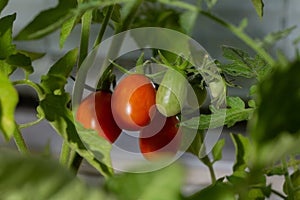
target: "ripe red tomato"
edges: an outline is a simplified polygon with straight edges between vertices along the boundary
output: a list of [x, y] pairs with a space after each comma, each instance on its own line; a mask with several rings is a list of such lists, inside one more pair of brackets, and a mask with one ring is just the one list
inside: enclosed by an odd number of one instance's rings
[[111, 98], [112, 94], [108, 92], [99, 91], [91, 94], [84, 99], [79, 106], [76, 115], [76, 119], [83, 124], [85, 128], [97, 130], [99, 135], [103, 137], [112, 143], [116, 140], [121, 133], [122, 130], [118, 127], [114, 120], [111, 109]]
[[[177, 152], [180, 146], [181, 138], [181, 129], [177, 125], [179, 121], [176, 116], [166, 117], [157, 111], [153, 119], [150, 124], [141, 130], [140, 134], [139, 143], [140, 149], [143, 155], [146, 159], [152, 161], [161, 158], [165, 156], [174, 156]], [[165, 123], [161, 125], [162, 121]]]
[[139, 74], [135, 74], [133, 75], [129, 75], [120, 81], [113, 92], [111, 105], [112, 109], [113, 116], [116, 122], [120, 128], [132, 131], [136, 131], [139, 130], [150, 122], [152, 114], [151, 110], [155, 105], [155, 96], [156, 92], [154, 86], [150, 80], [146, 76]]

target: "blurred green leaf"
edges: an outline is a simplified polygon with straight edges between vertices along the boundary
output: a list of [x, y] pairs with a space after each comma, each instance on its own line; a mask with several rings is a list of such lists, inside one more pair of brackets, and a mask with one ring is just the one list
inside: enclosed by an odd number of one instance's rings
[[236, 153], [235, 152], [236, 156], [235, 162], [233, 167], [233, 171], [244, 171], [248, 166], [249, 161], [250, 157], [249, 158], [251, 151], [251, 144], [249, 138], [245, 137], [241, 134], [230, 134], [232, 140], [235, 147]]
[[183, 13], [180, 16], [180, 25], [183, 29], [184, 31], [185, 29], [185, 33], [190, 34], [191, 34], [192, 31], [194, 26], [197, 19], [198, 13], [197, 11], [187, 11]]
[[206, 3], [208, 8], [211, 9], [213, 8], [218, 1], [219, 0], [205, 0]]
[[74, 14], [71, 9], [75, 9], [77, 6], [77, 0], [59, 0], [59, 2], [57, 6], [53, 8], [43, 11], [36, 16], [25, 28], [21, 30], [15, 38], [17, 40], [31, 40], [40, 38], [58, 29], [63, 23], [74, 15]]
[[[52, 160], [39, 157], [22, 157], [18, 154], [7, 151], [0, 151], [0, 199], [4, 200], [17, 199], [15, 200], [28, 199], [71, 199], [75, 200], [88, 199], [106, 199], [103, 192], [88, 187], [78, 180], [75, 175]], [[69, 192], [71, 191], [77, 191], [75, 192]]]
[[222, 139], [217, 141], [217, 142], [213, 148], [212, 151], [213, 159], [213, 163], [222, 159], [222, 151], [225, 144], [225, 140], [224, 138]]
[[0, 3], [0, 15], [2, 11], [6, 6], [9, 0], [1, 0]]
[[185, 121], [181, 122], [181, 125], [189, 128], [205, 130], [205, 129], [221, 127], [221, 126], [226, 125], [229, 127], [233, 126], [236, 123], [241, 121], [248, 120], [250, 119], [255, 109], [251, 108], [245, 108], [245, 105], [243, 101], [238, 97], [227, 97], [227, 108], [221, 109], [217, 109], [212, 106], [210, 106], [210, 108], [212, 112], [212, 114], [201, 114], [200, 117], [195, 117]]
[[33, 69], [30, 57], [29, 57], [25, 55], [20, 53], [10, 55], [7, 59], [6, 62], [13, 67], [18, 67], [23, 69], [27, 72], [29, 73], [33, 73], [34, 69]]
[[12, 14], [4, 17], [0, 19], [0, 60], [4, 60], [5, 59], [15, 51], [15, 45], [12, 44], [12, 29], [13, 23], [16, 18], [16, 14]]
[[117, 197], [117, 199], [128, 200], [136, 199], [151, 200], [177, 200], [181, 199], [180, 195], [181, 191], [181, 186], [183, 182], [183, 169], [178, 165], [174, 164], [163, 169], [152, 172], [135, 174], [136, 173], [124, 173], [120, 175], [114, 177], [110, 179], [105, 183], [105, 187], [109, 192], [114, 193]]
[[1, 70], [0, 73], [0, 129], [2, 133], [3, 133], [6, 140], [9, 140], [12, 136], [16, 128], [16, 124], [14, 118], [15, 109], [18, 102], [18, 94], [14, 87], [5, 73], [4, 75]]
[[230, 184], [223, 182], [221, 182], [217, 181], [216, 183], [209, 186], [203, 189], [189, 197], [183, 199], [188, 200], [200, 200], [198, 199], [205, 200], [236, 200], [234, 190]]
[[263, 11], [264, 5], [263, 0], [251, 0], [254, 7], [259, 17], [262, 18], [263, 16]]
[[282, 30], [281, 30], [277, 32], [272, 32], [268, 34], [260, 41], [258, 41], [258, 44], [263, 48], [269, 47], [275, 43], [276, 42], [283, 38], [289, 36], [291, 32], [297, 28], [297, 26], [292, 26], [292, 27]]
[[252, 134], [254, 141], [258, 144], [264, 144], [277, 138], [281, 133], [287, 133], [297, 135], [300, 131], [300, 120], [299, 116], [300, 104], [300, 84], [299, 80], [300, 74], [300, 61], [298, 60], [286, 66], [277, 66], [272, 73], [261, 82], [258, 86], [258, 107], [255, 116], [255, 121], [253, 124]]
[[[293, 172], [290, 176], [291, 181], [293, 188], [298, 188], [298, 190], [294, 192], [295, 193], [290, 195], [293, 195], [293, 199], [296, 200], [300, 200], [300, 188], [299, 190], [300, 184], [300, 170], [297, 170]], [[283, 187], [283, 191], [287, 194], [288, 189], [287, 188], [287, 183], [285, 180]]]
[[8, 76], [12, 74], [16, 69], [16, 67], [14, 66], [12, 66], [5, 61], [7, 60], [0, 60], [0, 72], [4, 73], [3, 74], [3, 75]]

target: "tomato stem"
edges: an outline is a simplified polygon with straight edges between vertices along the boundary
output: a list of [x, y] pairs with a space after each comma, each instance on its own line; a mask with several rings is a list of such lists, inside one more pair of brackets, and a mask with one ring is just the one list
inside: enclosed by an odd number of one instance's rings
[[70, 149], [67, 142], [64, 140], [62, 144], [61, 152], [60, 157], [60, 161], [59, 159], [60, 163], [64, 166], [67, 166], [69, 156], [70, 152]]
[[288, 167], [287, 162], [285, 158], [283, 158], [282, 161], [282, 166], [285, 171], [285, 174], [284, 175], [287, 186], [287, 194], [290, 200], [294, 200], [295, 199], [294, 196], [294, 189], [292, 181], [288, 171]]
[[83, 157], [79, 155], [76, 151], [72, 150], [70, 154], [69, 161], [69, 168], [73, 170], [76, 175], [78, 171], [83, 159]]
[[20, 152], [24, 154], [27, 154], [28, 153], [28, 149], [24, 139], [22, 135], [18, 126], [15, 127], [17, 127], [14, 132], [13, 137], [14, 135], [14, 140], [19, 151]]

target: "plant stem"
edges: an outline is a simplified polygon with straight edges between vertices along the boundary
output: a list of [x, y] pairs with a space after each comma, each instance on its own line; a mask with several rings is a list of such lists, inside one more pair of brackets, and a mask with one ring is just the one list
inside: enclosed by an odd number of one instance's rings
[[73, 152], [72, 150], [69, 158], [69, 168], [73, 170], [76, 175], [78, 171], [80, 166], [83, 159], [83, 157], [79, 155], [76, 151], [73, 150]]
[[273, 193], [278, 196], [282, 198], [282, 199], [286, 199], [286, 196], [277, 191], [273, 189], [271, 189], [272, 193]]
[[224, 21], [216, 16], [211, 14], [211, 13], [204, 11], [200, 10], [202, 11], [199, 11], [202, 15], [207, 17], [211, 19], [221, 25], [228, 29], [239, 38], [243, 41], [250, 47], [266, 60], [272, 67], [275, 63], [274, 59], [260, 46], [251, 38], [246, 34], [244, 32], [242, 29]]
[[12, 82], [14, 86], [15, 85], [27, 85], [32, 87], [37, 92], [39, 99], [42, 99], [44, 94], [44, 92], [42, 88], [37, 84], [33, 82], [30, 80], [20, 80]]
[[78, 68], [79, 68], [86, 57], [88, 53], [89, 40], [90, 28], [92, 17], [92, 11], [87, 11], [82, 17], [82, 26], [81, 31], [80, 48], [79, 59], [78, 64]]
[[289, 198], [289, 200], [294, 200], [294, 190], [293, 185], [291, 179], [289, 175], [288, 169], [287, 162], [285, 158], [282, 159], [282, 164], [283, 168], [285, 171], [285, 179], [287, 186], [287, 194]]
[[19, 128], [21, 129], [30, 127], [31, 126], [35, 125], [41, 122], [44, 118], [45, 117], [40, 117], [42, 118], [38, 118], [37, 120], [27, 123], [23, 124], [19, 124]]
[[215, 172], [213, 168], [213, 164], [210, 160], [208, 156], [207, 155], [204, 157], [199, 159], [204, 163], [202, 164], [204, 164], [208, 167], [210, 174], [212, 183], [213, 185], [216, 181], [216, 177]]
[[114, 9], [114, 5], [110, 5], [112, 6], [109, 6], [106, 14], [102, 24], [101, 27], [101, 28], [97, 37], [94, 44], [94, 48], [98, 45], [99, 45], [103, 38], [105, 31], [107, 27], [112, 14]]
[[70, 152], [70, 149], [67, 142], [64, 140], [62, 144], [62, 146], [60, 156], [60, 163], [65, 166], [69, 165], [68, 164], [68, 160]]
[[17, 125], [16, 126], [17, 128], [15, 130], [13, 136], [14, 136], [14, 140], [19, 151], [20, 152], [24, 154], [27, 154], [28, 153], [28, 149], [23, 137]]

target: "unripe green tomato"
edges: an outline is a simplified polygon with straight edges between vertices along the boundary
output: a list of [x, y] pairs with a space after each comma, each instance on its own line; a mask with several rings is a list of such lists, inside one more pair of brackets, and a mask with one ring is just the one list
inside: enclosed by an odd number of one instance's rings
[[176, 115], [181, 112], [181, 107], [182, 109], [187, 93], [187, 82], [185, 78], [181, 73], [176, 71], [176, 70], [169, 69], [165, 74], [161, 82], [156, 94], [156, 102], [157, 108], [164, 116], [168, 117]]

